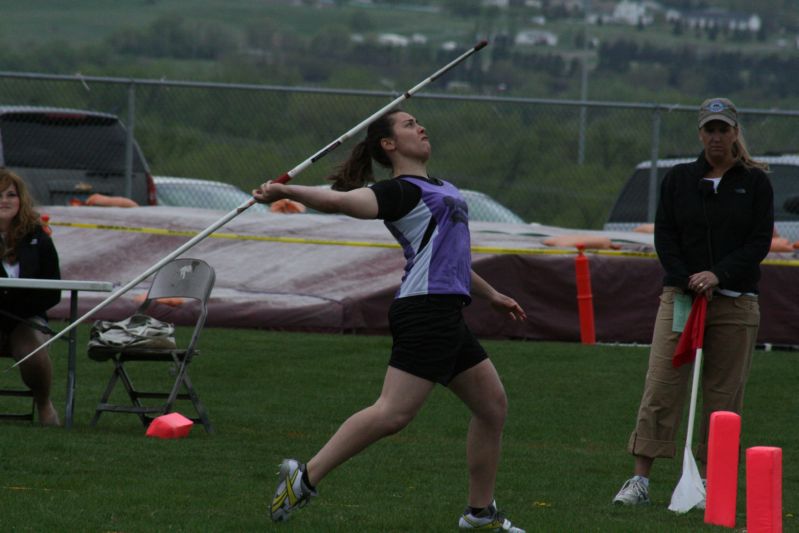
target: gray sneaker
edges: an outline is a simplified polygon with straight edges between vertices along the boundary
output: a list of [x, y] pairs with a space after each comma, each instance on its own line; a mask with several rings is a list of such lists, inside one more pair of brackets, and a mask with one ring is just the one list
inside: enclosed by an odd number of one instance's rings
[[514, 526], [496, 507], [496, 501], [476, 515], [472, 514], [468, 506], [459, 520], [459, 529], [470, 529], [486, 531], [517, 533], [525, 533], [524, 529]]
[[618, 493], [613, 500], [613, 504], [628, 506], [650, 504], [647, 486], [642, 479], [636, 476], [626, 481]]
[[317, 496], [317, 491], [309, 488], [301, 479], [306, 466], [294, 459], [284, 459], [280, 465], [279, 482], [272, 500], [270, 510], [271, 519], [276, 522], [287, 520], [291, 512], [309, 503], [311, 498]]

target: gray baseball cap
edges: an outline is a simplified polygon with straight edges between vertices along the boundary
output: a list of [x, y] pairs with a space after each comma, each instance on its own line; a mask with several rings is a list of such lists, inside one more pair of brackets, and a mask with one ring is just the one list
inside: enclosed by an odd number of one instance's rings
[[731, 100], [724, 98], [712, 98], [704, 101], [700, 106], [698, 118], [698, 127], [701, 128], [707, 123], [714, 120], [720, 120], [732, 126], [737, 126], [737, 109]]

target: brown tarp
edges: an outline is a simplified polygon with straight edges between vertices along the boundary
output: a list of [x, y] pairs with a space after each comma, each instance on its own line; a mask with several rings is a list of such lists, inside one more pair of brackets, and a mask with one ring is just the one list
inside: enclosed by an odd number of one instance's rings
[[[207, 260], [216, 270], [217, 280], [210, 302], [208, 326], [336, 332], [387, 333], [387, 308], [399, 284], [404, 263], [403, 255], [381, 222], [356, 220], [341, 216], [265, 214], [245, 211], [183, 255]], [[569, 234], [610, 237], [620, 250], [589, 251], [596, 334], [600, 342], [649, 343], [661, 287], [662, 269], [653, 254], [652, 235], [618, 232], [594, 232], [534, 225], [472, 223], [473, 269], [501, 291], [516, 298], [529, 315], [525, 323], [507, 320], [477, 298], [466, 310], [467, 321], [480, 338], [580, 341], [580, 334], [574, 270], [575, 249], [552, 249], [541, 242], [547, 236]], [[224, 215], [218, 212], [184, 208], [144, 207], [132, 209], [46, 206], [40, 211], [49, 214], [64, 279], [102, 280], [124, 285]], [[799, 345], [797, 306], [799, 298], [799, 262], [794, 254], [771, 254], [762, 268], [760, 341], [781, 345]], [[118, 320], [134, 312], [150, 281], [146, 280], [89, 319]], [[185, 308], [158, 305], [158, 316], [178, 324], [187, 323]], [[79, 312], [85, 314], [109, 294], [81, 292]], [[68, 315], [66, 299], [49, 314], [60, 319]]]

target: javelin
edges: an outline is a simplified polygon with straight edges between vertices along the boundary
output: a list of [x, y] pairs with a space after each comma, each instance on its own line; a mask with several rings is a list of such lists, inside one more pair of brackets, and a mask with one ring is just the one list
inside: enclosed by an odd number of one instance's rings
[[[74, 328], [84, 320], [105, 307], [133, 287], [161, 268], [166, 264], [199, 242], [247, 209], [256, 203], [253, 197], [232, 210], [214, 223], [152, 266], [133, 280], [118, 289], [99, 304], [11, 366], [7, 368], [6, 372], [22, 363], [40, 350], [48, 346]], [[486, 40], [482, 40], [474, 46], [421, 82], [377, 111], [334, 141], [292, 169], [272, 181], [279, 183], [286, 183], [314, 163], [328, 154], [347, 140], [361, 131], [403, 101], [410, 98], [421, 89], [441, 76], [488, 44]]]

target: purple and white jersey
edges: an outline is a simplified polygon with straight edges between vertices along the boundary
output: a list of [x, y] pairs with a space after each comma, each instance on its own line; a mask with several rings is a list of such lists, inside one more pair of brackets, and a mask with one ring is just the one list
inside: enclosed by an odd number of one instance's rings
[[421, 199], [411, 211], [395, 221], [383, 221], [403, 249], [406, 263], [401, 285], [396, 295], [397, 298], [429, 294], [459, 294], [470, 298], [471, 276], [471, 255], [467, 204], [456, 187], [442, 179], [431, 182], [422, 178], [404, 176], [396, 178], [421, 188]]

